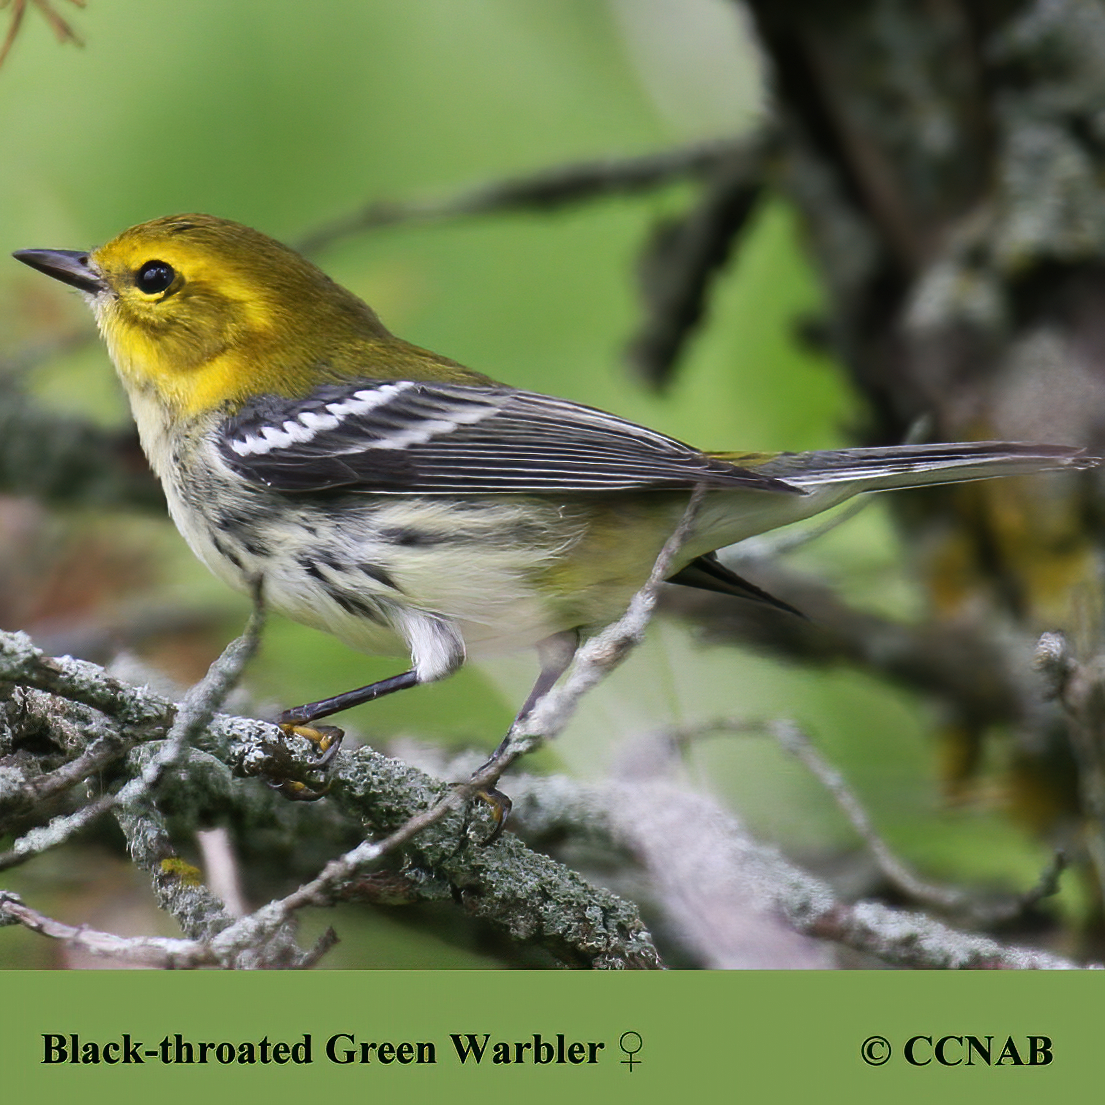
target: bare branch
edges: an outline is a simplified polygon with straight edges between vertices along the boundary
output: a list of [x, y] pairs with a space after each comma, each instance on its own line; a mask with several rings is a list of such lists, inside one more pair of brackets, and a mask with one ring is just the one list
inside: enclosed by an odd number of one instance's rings
[[745, 147], [746, 143], [723, 139], [636, 157], [601, 160], [551, 168], [529, 175], [486, 184], [443, 199], [405, 202], [373, 202], [355, 213], [318, 228], [301, 238], [296, 248], [307, 254], [323, 250], [338, 240], [369, 230], [399, 224], [441, 222], [470, 217], [526, 211], [545, 211], [598, 198], [652, 189], [683, 178], [701, 177]]
[[1058, 877], [1067, 865], [1063, 853], [1057, 852], [1034, 888], [1026, 893], [1004, 902], [986, 903], [964, 890], [935, 884], [921, 878], [894, 852], [876, 830], [868, 814], [839, 771], [823, 758], [803, 731], [791, 721], [775, 721], [767, 725], [783, 748], [802, 762], [828, 790], [853, 827], [868, 847], [880, 870], [890, 883], [908, 897], [922, 903], [959, 914], [975, 925], [987, 927], [1006, 922], [1024, 913], [1026, 909], [1058, 891]]
[[[850, 905], [837, 904], [814, 911], [802, 918], [801, 932], [831, 940], [891, 963], [933, 969], [1029, 970], [1061, 970], [1084, 969], [1082, 965], [1053, 954], [1032, 949], [1006, 946], [993, 939], [953, 929], [922, 913], [899, 911], [879, 903], [866, 901]], [[1101, 969], [1100, 965], [1090, 964], [1089, 969]]]
[[114, 934], [62, 923], [26, 906], [17, 895], [0, 889], [0, 923], [16, 923], [50, 938], [64, 941], [74, 948], [100, 956], [116, 959], [134, 966], [153, 966], [172, 969], [218, 965], [209, 947], [198, 941], [160, 937], [121, 937]]
[[759, 135], [757, 139], [731, 151], [730, 156], [715, 166], [699, 200], [685, 217], [660, 224], [638, 265], [638, 280], [646, 316], [627, 346], [626, 355], [631, 368], [645, 382], [656, 389], [670, 383], [677, 359], [705, 313], [708, 294], [713, 281], [725, 266], [758, 201], [765, 183], [767, 155], [772, 142]]
[[[83, 45], [82, 41], [70, 24], [55, 11], [50, 0], [33, 0], [33, 2], [49, 23], [59, 42], [70, 41], [77, 45]], [[12, 12], [5, 37], [0, 47], [0, 66], [4, 62], [18, 35], [26, 9], [30, 0], [13, 0]], [[75, 6], [81, 8], [85, 7], [85, 0], [69, 0]]]
[[647, 765], [644, 778], [588, 786], [564, 779], [524, 776], [514, 780], [515, 819], [522, 832], [548, 833], [552, 828], [602, 835], [633, 853], [646, 867], [670, 921], [707, 966], [810, 966], [817, 953], [778, 934], [778, 923], [793, 933], [829, 941], [890, 963], [921, 968], [968, 969], [1078, 969], [1079, 964], [1044, 951], [1006, 946], [991, 938], [957, 930], [920, 913], [903, 912], [874, 902], [844, 903], [828, 884], [790, 863], [775, 849], [751, 840], [738, 821], [709, 798], [652, 775], [658, 770], [670, 776], [662, 747], [653, 759], [637, 745], [631, 750], [635, 766]]
[[562, 682], [541, 699], [527, 717], [513, 727], [503, 751], [512, 753], [508, 762], [538, 746], [544, 740], [561, 732], [573, 715], [582, 696], [621, 664], [632, 649], [640, 643], [656, 606], [661, 589], [677, 554], [694, 527], [705, 492], [705, 485], [697, 485], [679, 525], [663, 547], [646, 584], [634, 597], [625, 615], [583, 644]]
[[752, 645], [797, 663], [820, 665], [847, 663], [918, 692], [939, 697], [970, 728], [1039, 720], [1041, 707], [1032, 685], [1013, 670], [1019, 654], [1009, 654], [981, 628], [934, 623], [906, 624], [847, 604], [823, 582], [769, 558], [759, 560], [747, 569], [759, 586], [782, 596], [808, 616], [808, 620], [794, 618], [755, 604], [735, 602], [719, 603], [713, 596], [686, 588], [670, 588], [663, 594], [663, 608], [702, 627], [708, 640]]

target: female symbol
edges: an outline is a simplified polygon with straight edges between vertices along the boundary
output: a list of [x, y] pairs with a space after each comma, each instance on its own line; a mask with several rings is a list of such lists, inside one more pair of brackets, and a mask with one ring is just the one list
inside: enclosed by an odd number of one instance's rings
[[622, 1065], [628, 1065], [630, 1072], [635, 1065], [643, 1061], [633, 1058], [642, 1048], [642, 1037], [634, 1031], [627, 1031], [622, 1034], [619, 1040], [619, 1047], [629, 1058], [621, 1061]]

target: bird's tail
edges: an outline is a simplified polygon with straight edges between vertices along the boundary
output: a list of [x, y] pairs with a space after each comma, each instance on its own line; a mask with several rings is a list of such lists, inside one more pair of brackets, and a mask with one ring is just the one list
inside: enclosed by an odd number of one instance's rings
[[997, 442], [966, 443], [857, 448], [802, 453], [756, 454], [721, 454], [728, 462], [780, 480], [811, 493], [833, 486], [856, 484], [850, 491], [875, 491], [1034, 473], [1061, 469], [1074, 470], [1095, 467], [1101, 459], [1087, 455], [1086, 450], [1067, 446]]

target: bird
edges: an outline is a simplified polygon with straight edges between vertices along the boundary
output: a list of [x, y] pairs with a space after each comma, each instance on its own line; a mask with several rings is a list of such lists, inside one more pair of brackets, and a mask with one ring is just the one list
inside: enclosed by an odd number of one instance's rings
[[266, 606], [369, 654], [410, 655], [410, 666], [395, 676], [283, 711], [278, 720], [286, 730], [318, 736], [316, 722], [352, 706], [451, 675], [468, 659], [536, 649], [540, 673], [516, 717], [523, 719], [566, 671], [581, 641], [623, 613], [683, 516], [694, 488], [705, 489], [694, 524], [671, 563], [668, 581], [795, 611], [723, 565], [716, 550], [766, 531], [811, 517], [860, 493], [1092, 466], [1099, 462], [1075, 446], [1000, 442], [912, 444], [806, 452], [708, 452], [588, 405], [506, 385], [393, 335], [369, 306], [292, 249], [246, 225], [204, 214], [178, 214], [140, 223], [92, 250], [27, 249], [13, 254], [19, 261], [80, 291], [90, 308], [126, 392], [145, 454], [163, 487], [170, 515], [196, 556], [231, 588], [251, 594], [261, 585]]

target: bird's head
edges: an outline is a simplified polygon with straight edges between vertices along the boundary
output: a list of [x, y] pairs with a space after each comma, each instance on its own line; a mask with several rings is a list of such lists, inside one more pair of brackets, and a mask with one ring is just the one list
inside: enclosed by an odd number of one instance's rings
[[301, 395], [324, 380], [346, 378], [353, 364], [369, 375], [373, 361], [381, 360], [381, 348], [396, 342], [368, 306], [290, 248], [247, 226], [206, 215], [188, 214], [165, 217], [127, 229], [106, 244], [92, 251], [27, 250], [14, 254], [19, 260], [82, 291], [92, 308], [112, 358], [128, 390], [158, 400], [180, 417], [214, 409], [232, 410], [253, 396], [264, 394]]

